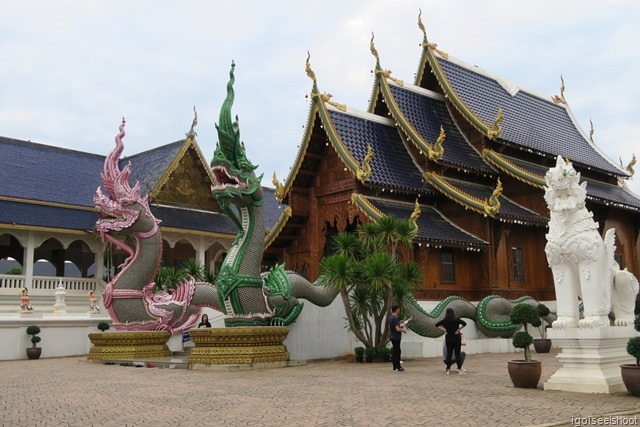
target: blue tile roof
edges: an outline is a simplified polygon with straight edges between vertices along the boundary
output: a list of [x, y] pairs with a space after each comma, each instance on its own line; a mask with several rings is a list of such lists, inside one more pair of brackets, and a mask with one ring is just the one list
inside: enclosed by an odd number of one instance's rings
[[503, 109], [502, 133], [499, 137], [503, 142], [555, 157], [559, 155], [566, 156], [572, 161], [585, 166], [595, 168], [603, 172], [617, 176], [627, 176], [601, 152], [589, 142], [578, 128], [568, 108], [527, 91], [520, 89], [513, 95], [495, 78], [467, 64], [438, 57], [439, 63], [453, 89], [469, 108], [485, 123], [490, 125], [494, 122], [499, 108]]
[[441, 125], [446, 133], [444, 144], [444, 155], [440, 163], [445, 163], [465, 169], [469, 169], [482, 173], [495, 175], [495, 171], [485, 163], [480, 154], [473, 148], [459, 131], [452, 119], [444, 99], [438, 99], [434, 96], [430, 96], [389, 83], [389, 89], [399, 109], [412, 126], [426, 142], [434, 144], [440, 133]]
[[100, 176], [103, 166], [105, 157], [97, 155], [24, 141], [0, 137], [0, 196], [59, 203], [72, 205], [93, 207], [93, 196], [98, 186], [102, 184]]
[[329, 115], [338, 135], [352, 155], [360, 162], [367, 155], [368, 144], [373, 148], [373, 159], [371, 163], [372, 173], [366, 185], [381, 186], [379, 187], [400, 189], [414, 193], [432, 193], [433, 189], [428, 184], [424, 183], [422, 174], [408, 153], [396, 127], [392, 121], [367, 113], [351, 114], [329, 109]]
[[34, 204], [0, 200], [0, 224], [14, 225], [21, 227], [41, 227], [57, 229], [90, 231], [94, 229], [98, 216], [96, 212], [76, 209]]
[[[420, 205], [421, 213], [417, 221], [418, 229], [418, 234], [417, 238], [433, 244], [441, 244], [459, 246], [465, 246], [484, 247], [489, 246], [487, 242], [472, 234], [465, 231], [454, 224], [441, 213], [431, 206]], [[409, 219], [414, 209], [414, 204], [386, 199], [374, 198], [367, 198], [375, 207], [385, 214], [402, 219]]]
[[238, 229], [234, 222], [225, 215], [218, 213], [161, 206], [151, 205], [151, 211], [156, 218], [161, 220], [160, 226], [181, 229], [185, 229], [225, 234], [234, 235], [237, 233]]
[[121, 159], [119, 165], [121, 170], [125, 167], [128, 162], [132, 163], [131, 185], [138, 181], [143, 192], [146, 194], [152, 191], [162, 176], [180, 151], [186, 140], [179, 141]]
[[274, 226], [284, 210], [287, 206], [287, 205], [280, 203], [275, 196], [275, 189], [266, 187], [263, 187], [264, 197], [264, 215], [265, 227], [270, 229]]

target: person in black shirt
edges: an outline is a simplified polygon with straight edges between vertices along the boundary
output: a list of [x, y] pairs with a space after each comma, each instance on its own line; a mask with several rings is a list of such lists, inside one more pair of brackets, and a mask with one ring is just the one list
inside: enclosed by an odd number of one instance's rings
[[203, 314], [200, 322], [197, 327], [200, 328], [202, 327], [207, 328], [211, 328], [211, 325], [208, 319], [208, 315], [207, 314]]
[[448, 307], [444, 318], [434, 325], [446, 333], [445, 338], [445, 342], [447, 350], [446, 366], [446, 374], [450, 375], [450, 368], [452, 364], [452, 356], [455, 351], [455, 359], [459, 374], [463, 374], [466, 372], [462, 369], [461, 356], [461, 341], [460, 332], [467, 324], [461, 319], [456, 317], [454, 310]]
[[391, 356], [394, 371], [402, 372], [404, 369], [401, 365], [400, 361], [401, 355], [401, 348], [400, 346], [402, 334], [407, 332], [405, 325], [411, 318], [407, 319], [402, 322], [399, 320], [398, 316], [400, 309], [398, 305], [393, 305], [391, 308], [391, 314], [388, 318], [390, 340], [392, 344], [392, 358]]

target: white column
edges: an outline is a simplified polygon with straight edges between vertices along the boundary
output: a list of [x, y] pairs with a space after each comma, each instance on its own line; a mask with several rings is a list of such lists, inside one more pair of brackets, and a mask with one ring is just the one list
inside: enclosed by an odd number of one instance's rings
[[206, 259], [205, 258], [206, 249], [205, 240], [203, 236], [199, 236], [199, 243], [197, 248], [196, 249], [196, 259], [201, 265], [205, 266]]
[[23, 270], [25, 277], [25, 288], [26, 286], [30, 292], [33, 287], [34, 252], [35, 250], [35, 238], [34, 231], [28, 231], [27, 238], [27, 246], [24, 250], [23, 261]]

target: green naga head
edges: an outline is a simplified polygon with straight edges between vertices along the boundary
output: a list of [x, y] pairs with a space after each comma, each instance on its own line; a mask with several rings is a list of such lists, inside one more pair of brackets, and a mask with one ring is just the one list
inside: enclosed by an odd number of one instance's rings
[[251, 203], [261, 202], [263, 197], [261, 183], [262, 175], [256, 177], [254, 171], [257, 167], [247, 159], [244, 145], [240, 140], [240, 134], [237, 115], [235, 121], [232, 121], [231, 114], [234, 98], [233, 84], [235, 80], [234, 75], [235, 64], [232, 62], [230, 73], [230, 79], [227, 85], [227, 96], [220, 111], [219, 122], [216, 126], [219, 138], [211, 165], [212, 170], [217, 182], [212, 188], [212, 195], [221, 206], [227, 206], [229, 202], [239, 206], [245, 206]]

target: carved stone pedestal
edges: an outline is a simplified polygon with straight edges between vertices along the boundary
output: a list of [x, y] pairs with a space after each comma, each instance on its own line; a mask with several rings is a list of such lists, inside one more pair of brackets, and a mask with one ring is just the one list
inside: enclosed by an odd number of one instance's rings
[[192, 349], [188, 359], [192, 369], [207, 369], [207, 365], [251, 364], [262, 363], [269, 364], [271, 368], [279, 365], [286, 366], [289, 359], [289, 353], [284, 343], [289, 331], [287, 326], [269, 326], [267, 327], [244, 327], [191, 329], [189, 333], [192, 341], [195, 345]]
[[168, 347], [167, 342], [171, 336], [171, 332], [161, 331], [137, 332], [124, 331], [118, 332], [108, 332], [90, 333], [89, 338], [93, 345], [87, 357], [88, 360], [146, 360], [164, 358], [171, 356], [171, 352]]
[[556, 357], [561, 364], [561, 368], [546, 381], [543, 386], [544, 390], [553, 390], [588, 393], [609, 393], [622, 392], [626, 390], [621, 378], [621, 364], [630, 363], [635, 360], [626, 352], [626, 346], [628, 339], [637, 335], [632, 326], [617, 326], [588, 329], [579, 328], [557, 329], [549, 329], [547, 335], [561, 351]]

